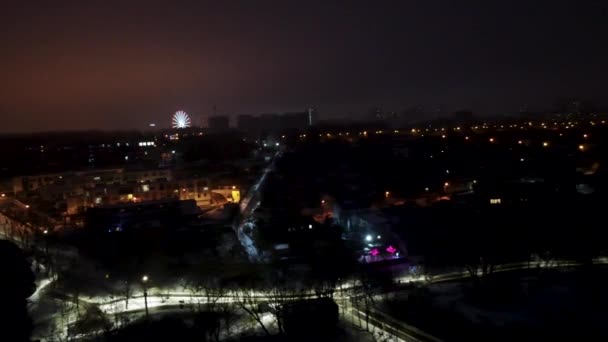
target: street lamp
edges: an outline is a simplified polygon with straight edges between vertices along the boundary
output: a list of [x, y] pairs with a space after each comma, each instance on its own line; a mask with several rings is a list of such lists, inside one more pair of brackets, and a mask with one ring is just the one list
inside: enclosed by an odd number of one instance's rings
[[45, 252], [48, 258], [48, 236], [47, 236], [49, 232], [48, 229], [44, 229], [43, 232], [44, 236], [43, 240], [44, 239], [45, 248]]
[[147, 275], [144, 275], [142, 278], [143, 285], [144, 291], [145, 310], [146, 318], [147, 320], [149, 317], [149, 313], [147, 299], [147, 283], [148, 279], [149, 279]]
[[367, 235], [365, 239], [367, 242], [373, 241], [372, 240], [372, 236], [371, 235]]

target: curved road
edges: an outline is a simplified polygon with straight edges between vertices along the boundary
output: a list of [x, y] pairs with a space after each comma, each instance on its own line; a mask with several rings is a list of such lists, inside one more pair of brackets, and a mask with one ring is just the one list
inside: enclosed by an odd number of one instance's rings
[[[237, 303], [247, 297], [250, 303], [256, 303], [281, 300], [317, 298], [313, 290], [306, 294], [286, 295], [278, 298], [268, 293], [248, 291], [232, 291], [216, 297], [184, 292], [172, 292], [162, 295], [148, 294], [147, 299], [149, 309], [160, 309], [167, 307], [215, 304]], [[395, 320], [380, 311], [369, 312], [369, 321], [376, 332], [382, 331], [403, 341], [421, 342], [423, 341], [438, 342], [438, 339], [416, 328]], [[129, 298], [128, 307], [124, 299], [110, 299], [106, 297], [86, 298], [78, 298], [85, 304], [96, 305], [107, 314], [131, 314], [145, 311], [145, 298], [142, 294]], [[504, 272], [537, 268], [575, 267], [583, 265], [579, 262], [566, 260], [561, 260], [550, 263], [542, 262], [522, 262], [497, 265], [494, 272]], [[462, 280], [472, 277], [469, 273], [465, 272], [450, 272], [429, 276], [410, 276], [395, 278], [395, 282], [402, 285], [421, 282], [435, 283]], [[361, 286], [352, 280], [339, 285], [334, 294], [334, 298], [337, 303], [348, 301], [363, 295], [355, 290]], [[362, 315], [366, 315], [357, 307], [355, 306], [342, 311], [351, 316], [353, 322], [357, 319], [362, 319]], [[34, 302], [38, 300], [51, 281], [44, 281], [29, 300]], [[608, 257], [601, 257], [593, 260], [594, 265], [608, 265]]]

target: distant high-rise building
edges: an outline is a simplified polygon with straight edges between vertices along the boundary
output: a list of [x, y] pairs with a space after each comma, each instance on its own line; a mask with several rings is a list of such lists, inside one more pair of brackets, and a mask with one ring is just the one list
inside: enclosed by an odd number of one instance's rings
[[473, 114], [471, 111], [467, 110], [460, 110], [453, 113], [453, 117], [456, 121], [457, 122], [462, 124], [471, 122], [473, 119]]
[[210, 131], [215, 132], [219, 132], [228, 130], [230, 128], [229, 121], [229, 117], [225, 116], [213, 116], [208, 118], [208, 127]]
[[381, 107], [372, 107], [370, 110], [370, 119], [375, 120], [383, 120], [385, 117], [384, 113], [382, 111]]
[[577, 98], [564, 98], [557, 101], [555, 108], [557, 112], [567, 116], [575, 117], [587, 113], [589, 108], [589, 103]]
[[312, 126], [313, 124], [314, 117], [316, 117], [316, 109], [312, 107], [309, 107], [307, 111], [308, 113], [308, 126]]
[[247, 115], [237, 115], [237, 125], [238, 129], [252, 133], [274, 133], [289, 130], [304, 130], [311, 125], [315, 112], [314, 108], [310, 108], [306, 111], [302, 112], [280, 113], [272, 113], [260, 114], [259, 116]]
[[302, 112], [286, 113], [279, 116], [279, 130], [292, 129], [297, 129], [302, 130], [307, 128], [310, 124], [310, 111]]
[[259, 117], [259, 129], [264, 132], [274, 132], [279, 130], [280, 128], [280, 116], [277, 114], [272, 113], [268, 113], [266, 114], [261, 114]]
[[237, 121], [236, 125], [239, 130], [246, 131], [253, 131], [257, 128], [259, 120], [258, 118], [252, 115], [246, 114], [242, 114], [237, 116]]

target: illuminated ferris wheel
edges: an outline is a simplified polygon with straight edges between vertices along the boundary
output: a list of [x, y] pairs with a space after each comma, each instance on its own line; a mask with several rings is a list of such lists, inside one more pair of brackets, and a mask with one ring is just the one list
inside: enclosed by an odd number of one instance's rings
[[191, 120], [188, 114], [184, 111], [179, 111], [175, 112], [172, 117], [172, 127], [175, 128], [181, 129], [182, 128], [187, 128], [191, 126]]

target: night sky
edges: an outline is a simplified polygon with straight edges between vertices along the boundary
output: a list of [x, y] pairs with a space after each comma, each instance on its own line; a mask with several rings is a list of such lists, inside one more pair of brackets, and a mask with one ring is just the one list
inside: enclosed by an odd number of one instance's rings
[[14, 132], [75, 129], [144, 129], [150, 121], [164, 127], [170, 126], [170, 114], [180, 108], [192, 114], [197, 124], [216, 107], [227, 114], [302, 110], [313, 105], [323, 118], [362, 117], [373, 106], [399, 111], [416, 106], [441, 107], [448, 112], [467, 108], [480, 115], [516, 113], [524, 104], [533, 109], [547, 109], [560, 97], [581, 97], [602, 105], [608, 90], [608, 1], [490, 1], [287, 1], [123, 1], [4, 1], [0, 10], [0, 132]]

